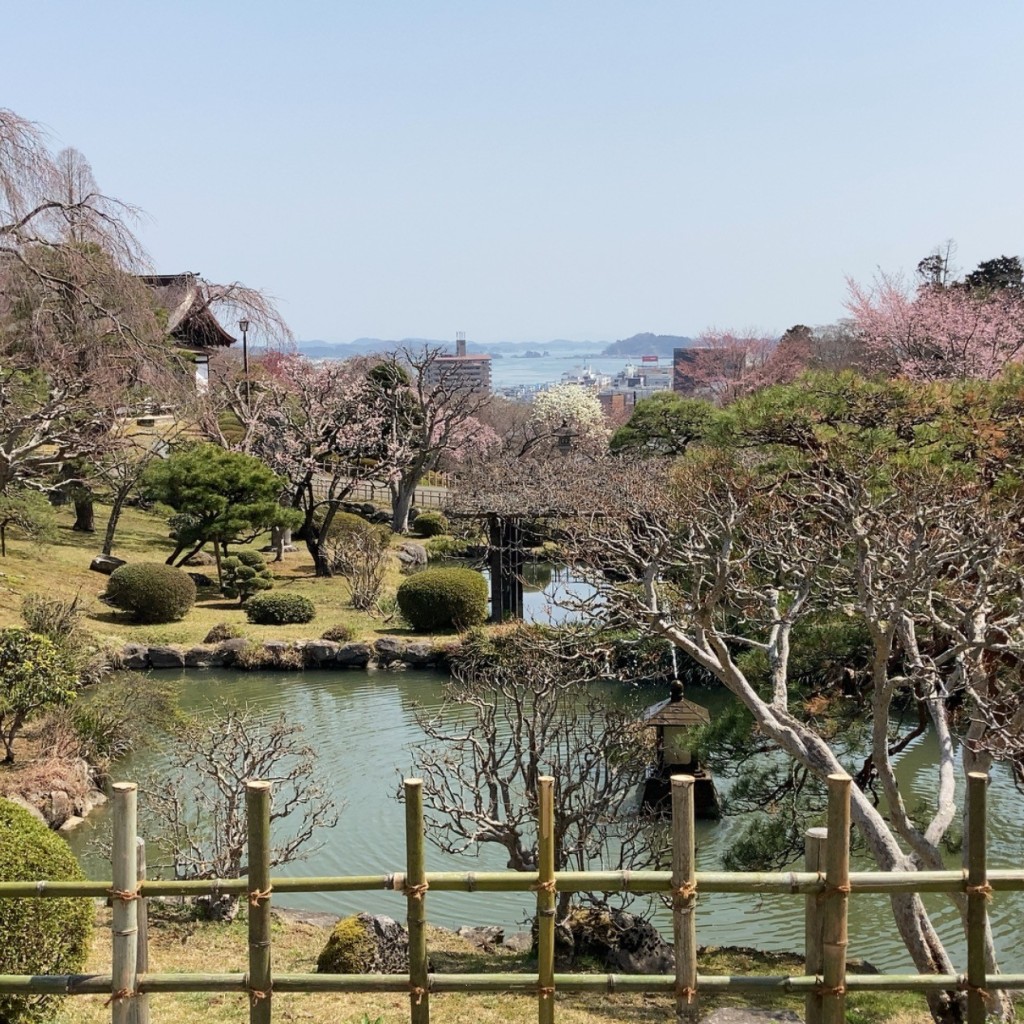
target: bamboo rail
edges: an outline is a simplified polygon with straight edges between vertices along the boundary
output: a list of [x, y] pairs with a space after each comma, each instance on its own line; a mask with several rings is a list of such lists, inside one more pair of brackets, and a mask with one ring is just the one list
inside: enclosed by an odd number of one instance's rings
[[[248, 878], [175, 881], [146, 880], [137, 864], [136, 787], [129, 783], [115, 783], [113, 805], [112, 881], [37, 881], [0, 883], [0, 898], [111, 897], [113, 906], [111, 974], [0, 976], [0, 994], [107, 995], [113, 1024], [133, 1024], [146, 1016], [145, 996], [154, 992], [248, 992], [251, 1024], [270, 1024], [274, 993], [408, 992], [411, 1024], [430, 1024], [430, 993], [506, 991], [537, 996], [540, 1024], [555, 1021], [556, 993], [661, 993], [675, 997], [677, 1021], [695, 1019], [698, 993], [791, 993], [805, 996], [808, 1024], [830, 1024], [844, 1020], [845, 993], [858, 991], [965, 992], [969, 1024], [984, 1022], [986, 996], [1024, 987], [1024, 974], [989, 974], [985, 956], [988, 902], [994, 892], [1024, 891], [1024, 870], [989, 870], [986, 861], [985, 774], [969, 776], [966, 870], [921, 872], [849, 872], [850, 779], [842, 774], [829, 777], [828, 838], [808, 836], [806, 871], [753, 873], [700, 872], [694, 862], [693, 777], [672, 778], [673, 852], [672, 871], [556, 872], [554, 779], [540, 778], [537, 797], [539, 856], [537, 872], [429, 872], [425, 870], [422, 784], [406, 779], [406, 872], [340, 877], [275, 878], [270, 875], [270, 784], [255, 779], [246, 783], [249, 853]], [[270, 893], [376, 890], [402, 892], [407, 899], [410, 963], [409, 975], [271, 974]], [[584, 891], [671, 894], [677, 970], [673, 975], [579, 975], [554, 972], [554, 930], [557, 893]], [[846, 974], [847, 911], [851, 893], [931, 892], [966, 895], [967, 970], [961, 975], [866, 975]], [[427, 957], [425, 896], [427, 892], [535, 892], [538, 912], [538, 974], [431, 974]], [[695, 905], [698, 892], [804, 895], [807, 950], [806, 974], [791, 976], [714, 976], [697, 973]], [[246, 895], [249, 905], [249, 963], [247, 973], [151, 974], [137, 934], [144, 897], [159, 895], [197, 896]]]

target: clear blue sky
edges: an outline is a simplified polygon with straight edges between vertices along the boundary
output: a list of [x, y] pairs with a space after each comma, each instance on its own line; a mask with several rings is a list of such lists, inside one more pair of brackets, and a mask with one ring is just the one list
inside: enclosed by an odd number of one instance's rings
[[161, 273], [192, 268], [215, 280], [239, 279], [275, 294], [299, 338], [345, 341], [361, 336], [449, 338], [462, 329], [474, 340], [612, 339], [645, 330], [686, 335], [709, 325], [781, 330], [795, 322], [824, 323], [841, 316], [845, 274], [869, 279], [876, 267], [910, 270], [936, 243], [955, 237], [964, 268], [994, 255], [1024, 253], [1022, 96], [1019, 59], [1024, 45], [1024, 5], [1014, 0], [948, 0], [581, 2], [398, 0], [171, 0], [8, 0], [3, 5], [0, 104], [46, 125], [56, 146], [73, 145], [89, 158], [101, 187], [147, 211], [142, 237]]

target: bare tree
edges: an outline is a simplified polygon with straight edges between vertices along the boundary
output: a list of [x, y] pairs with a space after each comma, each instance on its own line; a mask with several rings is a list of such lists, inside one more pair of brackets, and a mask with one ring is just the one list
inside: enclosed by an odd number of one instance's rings
[[[507, 851], [509, 868], [531, 872], [537, 868], [537, 779], [544, 774], [555, 777], [555, 857], [557, 870], [584, 870], [599, 865], [616, 868], [650, 862], [652, 854], [643, 841], [649, 823], [639, 814], [638, 788], [651, 755], [638, 729], [636, 708], [610, 706], [606, 697], [588, 686], [595, 667], [543, 642], [535, 631], [525, 627], [497, 638], [495, 648], [468, 654], [455, 666], [443, 708], [435, 715], [420, 714], [418, 721], [428, 739], [414, 747], [415, 772], [423, 778], [429, 838], [443, 851], [456, 854], [474, 850], [481, 844], [495, 844]], [[561, 895], [561, 911], [567, 911], [569, 894]]]
[[167, 865], [177, 878], [234, 878], [247, 873], [247, 831], [245, 811], [245, 781], [252, 778], [273, 782], [272, 823], [276, 844], [270, 851], [271, 865], [281, 865], [307, 856], [317, 848], [314, 841], [323, 830], [333, 828], [338, 818], [333, 802], [316, 781], [316, 756], [312, 748], [300, 742], [301, 726], [287, 724], [283, 716], [265, 727], [252, 712], [231, 709], [206, 725], [194, 720], [168, 747], [168, 771], [143, 786], [154, 821], [157, 848], [168, 858]]

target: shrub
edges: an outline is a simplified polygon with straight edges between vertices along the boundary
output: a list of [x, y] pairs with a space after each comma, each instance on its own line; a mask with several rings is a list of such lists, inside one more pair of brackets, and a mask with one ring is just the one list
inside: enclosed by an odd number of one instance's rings
[[[73, 974], [82, 971], [88, 950], [94, 912], [91, 900], [71, 898], [5, 900], [0, 920], [0, 974]], [[40, 879], [79, 880], [84, 876], [66, 842], [25, 810], [0, 798], [0, 881], [32, 881]], [[21, 995], [0, 995], [0, 1021], [16, 1024], [52, 1016], [59, 1005], [58, 998]]]
[[276, 670], [297, 670], [304, 668], [304, 658], [301, 650], [295, 646], [266, 645], [250, 640], [241, 650], [235, 652], [233, 662], [234, 667], [247, 671]]
[[252, 551], [243, 551], [224, 560], [222, 567], [223, 584], [222, 591], [225, 596], [238, 598], [240, 604], [244, 604], [248, 598], [259, 592], [271, 589], [273, 585], [271, 573], [262, 555]]
[[483, 576], [473, 570], [461, 568], [437, 568], [425, 570], [407, 578], [398, 588], [397, 597], [402, 614], [415, 630], [425, 632], [453, 628], [463, 629], [484, 622], [487, 614], [488, 588]]
[[196, 587], [194, 581], [182, 570], [158, 563], [140, 563], [118, 567], [111, 575], [104, 598], [107, 602], [127, 612], [139, 623], [162, 623], [182, 619], [196, 601]]
[[85, 609], [79, 593], [72, 598], [68, 598], [40, 593], [33, 593], [25, 596], [21, 605], [21, 617], [30, 631], [46, 637], [59, 646], [70, 648], [83, 642], [81, 621]]
[[424, 511], [419, 514], [411, 525], [413, 530], [422, 537], [434, 537], [449, 533], [449, 522], [446, 516], [438, 511]]
[[324, 631], [321, 635], [321, 639], [335, 642], [346, 643], [350, 642], [354, 639], [355, 633], [351, 627], [343, 624], [335, 624]]
[[206, 644], [212, 644], [234, 639], [241, 638], [244, 634], [240, 626], [233, 623], [218, 623], [211, 628], [205, 637], [203, 642]]
[[248, 620], [253, 623], [263, 625], [282, 625], [309, 622], [316, 616], [316, 609], [312, 601], [302, 595], [281, 593], [257, 594], [248, 601], [245, 609]]
[[465, 556], [470, 545], [468, 541], [462, 538], [443, 534], [427, 538], [424, 546], [427, 552], [428, 559], [432, 561], [447, 558], [457, 558]]

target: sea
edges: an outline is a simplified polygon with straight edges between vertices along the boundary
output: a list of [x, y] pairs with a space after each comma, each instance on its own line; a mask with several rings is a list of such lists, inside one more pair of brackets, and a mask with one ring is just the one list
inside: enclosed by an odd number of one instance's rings
[[[580, 374], [588, 367], [592, 372], [613, 376], [623, 370], [630, 360], [624, 356], [589, 356], [584, 354], [568, 355], [559, 354], [532, 358], [506, 355], [501, 358], [492, 358], [492, 387], [495, 392], [513, 388], [537, 388], [562, 382], [563, 374]], [[660, 364], [669, 364], [672, 360], [663, 356]]]

